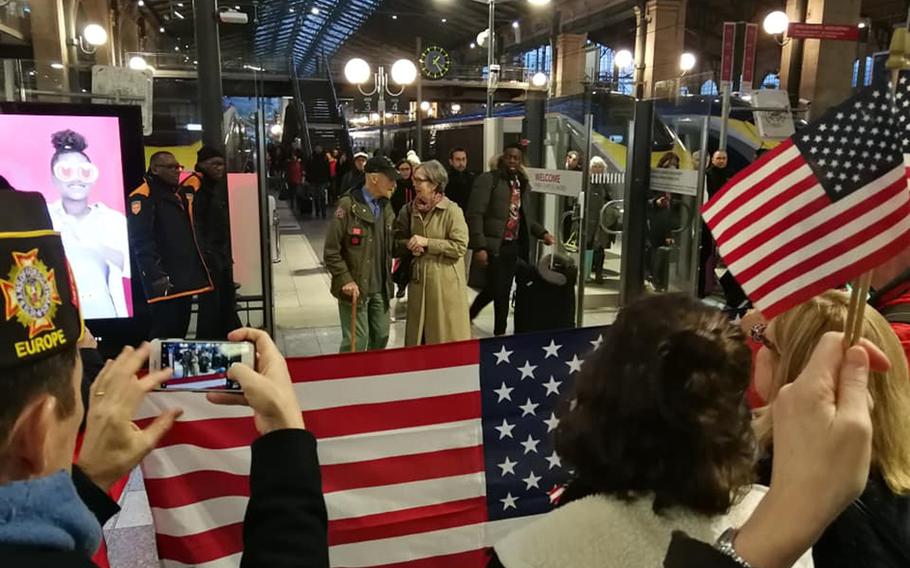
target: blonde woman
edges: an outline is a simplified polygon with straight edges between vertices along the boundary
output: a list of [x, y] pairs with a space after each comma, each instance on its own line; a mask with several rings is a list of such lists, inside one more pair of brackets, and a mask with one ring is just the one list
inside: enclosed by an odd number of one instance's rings
[[[868, 384], [872, 400], [873, 445], [872, 468], [865, 492], [832, 523], [813, 548], [814, 563], [819, 568], [872, 566], [882, 568], [910, 566], [910, 383], [906, 358], [900, 343], [887, 321], [871, 307], [866, 307], [862, 336], [881, 348], [891, 362], [891, 370], [886, 373], [872, 373]], [[753, 326], [753, 339], [763, 344], [756, 357], [755, 386], [759, 393], [770, 405], [783, 387], [796, 378], [806, 365], [815, 346], [826, 332], [843, 330], [847, 315], [849, 296], [844, 292], [830, 291], [774, 319], [767, 325], [760, 323]], [[753, 424], [760, 445], [769, 452], [774, 419], [766, 407], [758, 410]]]

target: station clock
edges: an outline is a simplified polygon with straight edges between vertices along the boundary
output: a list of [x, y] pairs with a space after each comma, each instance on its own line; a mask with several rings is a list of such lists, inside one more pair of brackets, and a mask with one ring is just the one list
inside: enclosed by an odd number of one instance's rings
[[420, 60], [421, 69], [425, 77], [432, 79], [440, 79], [446, 76], [450, 68], [451, 58], [449, 54], [444, 48], [437, 46], [430, 46], [425, 49], [421, 55]]

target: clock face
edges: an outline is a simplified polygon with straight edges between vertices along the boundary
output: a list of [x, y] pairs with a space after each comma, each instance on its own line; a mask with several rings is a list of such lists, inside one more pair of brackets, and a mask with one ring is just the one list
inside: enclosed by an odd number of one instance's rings
[[431, 79], [439, 79], [443, 77], [448, 73], [450, 66], [451, 58], [447, 51], [441, 47], [435, 46], [430, 46], [423, 51], [420, 60], [421, 68], [425, 76]]

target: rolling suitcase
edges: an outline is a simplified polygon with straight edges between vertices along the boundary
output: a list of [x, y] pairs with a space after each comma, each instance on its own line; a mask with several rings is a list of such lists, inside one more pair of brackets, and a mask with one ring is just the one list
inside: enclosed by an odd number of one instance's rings
[[571, 258], [557, 253], [555, 258], [550, 255], [542, 257], [536, 267], [522, 263], [516, 276], [516, 289], [514, 301], [514, 325], [516, 333], [573, 328], [575, 323], [575, 287], [578, 276], [578, 270]]

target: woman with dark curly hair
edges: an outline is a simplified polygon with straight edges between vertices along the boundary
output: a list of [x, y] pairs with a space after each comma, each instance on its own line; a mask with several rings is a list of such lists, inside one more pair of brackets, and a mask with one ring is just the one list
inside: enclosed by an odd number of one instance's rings
[[60, 195], [60, 199], [49, 203], [48, 208], [55, 229], [60, 232], [79, 292], [82, 314], [87, 319], [129, 317], [125, 296], [124, 278], [129, 278], [130, 270], [127, 248], [127, 225], [125, 216], [100, 202], [89, 203], [90, 195], [100, 176], [99, 170], [86, 153], [88, 145], [83, 135], [71, 130], [64, 130], [53, 133], [51, 141], [54, 151], [50, 164], [52, 180]]
[[[714, 542], [726, 529], [741, 526], [764, 496], [766, 488], [751, 485], [756, 446], [750, 425], [751, 416], [744, 398], [750, 375], [750, 354], [742, 333], [720, 312], [684, 295], [649, 296], [626, 307], [605, 334], [602, 348], [589, 357], [577, 378], [570, 410], [562, 419], [555, 435], [556, 452], [575, 470], [575, 479], [566, 490], [561, 507], [497, 543], [492, 566], [550, 568], [652, 568], [661, 566], [673, 531], [679, 530], [701, 541]], [[808, 554], [797, 566], [812, 566]]]

